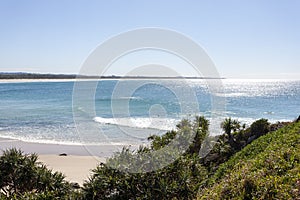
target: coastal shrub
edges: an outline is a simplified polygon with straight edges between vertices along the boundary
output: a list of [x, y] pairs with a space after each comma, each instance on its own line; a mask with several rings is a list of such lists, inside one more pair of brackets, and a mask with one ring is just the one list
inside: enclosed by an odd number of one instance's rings
[[23, 154], [22, 150], [13, 149], [4, 150], [0, 158], [0, 195], [1, 199], [9, 199], [13, 198], [20, 199], [24, 196], [33, 195], [50, 195], [50, 193], [52, 197], [65, 197], [71, 193], [72, 191], [71, 185], [63, 178], [65, 178], [63, 174], [58, 172], [52, 172], [52, 170], [47, 169], [46, 166], [38, 162], [37, 163], [38, 156], [35, 154]]
[[[148, 147], [141, 146], [137, 151], [133, 151], [128, 148], [123, 148], [123, 150], [107, 160], [106, 164], [100, 164], [97, 168], [93, 170], [93, 175], [84, 185], [83, 190], [83, 194], [86, 199], [190, 199], [194, 198], [202, 181], [206, 179], [208, 175], [206, 168], [202, 165], [198, 155], [203, 140], [208, 133], [208, 128], [209, 124], [208, 120], [203, 117], [196, 117], [194, 121], [182, 120], [177, 126], [177, 130], [170, 131], [161, 136], [152, 135], [148, 138], [151, 143]], [[164, 155], [148, 153], [163, 149], [175, 138], [180, 141], [174, 145], [179, 149], [183, 146], [190, 146], [184, 153], [175, 149], [167, 149]], [[175, 161], [155, 171], [146, 171], [156, 165], [160, 166], [166, 157], [177, 157]], [[126, 169], [133, 169], [138, 173], [131, 173]], [[190, 142], [189, 138], [190, 134], [195, 135]], [[191, 145], [187, 145], [188, 141]]]
[[204, 187], [199, 190], [198, 199], [300, 199], [300, 156], [299, 152], [300, 146], [300, 123], [293, 123], [275, 132], [271, 132], [255, 140], [254, 141], [232, 157], [225, 163], [221, 165], [218, 169], [209, 179], [210, 184], [208, 186]]
[[[93, 170], [93, 174], [88, 181], [85, 182], [83, 189], [82, 194], [85, 199], [191, 199], [196, 198], [196, 194], [200, 191], [198, 198], [211, 199], [229, 199], [238, 197], [238, 199], [251, 199], [258, 190], [260, 182], [254, 178], [266, 172], [259, 172], [252, 176], [245, 176], [245, 171], [241, 172], [234, 168], [236, 165], [241, 166], [245, 165], [247, 171], [251, 165], [242, 159], [262, 159], [258, 155], [266, 150], [272, 139], [276, 134], [271, 133], [266, 136], [263, 136], [270, 130], [268, 121], [264, 119], [256, 120], [248, 129], [237, 120], [225, 119], [221, 125], [225, 133], [220, 136], [210, 153], [204, 158], [199, 157], [199, 151], [204, 140], [208, 133], [209, 121], [201, 116], [191, 121], [186, 119], [181, 121], [177, 126], [177, 130], [169, 131], [165, 134], [161, 136], [153, 135], [148, 138], [150, 142], [150, 146], [141, 146], [135, 151], [125, 147], [121, 152], [117, 153], [112, 157], [108, 159], [106, 164], [100, 164], [97, 168]], [[175, 149], [170, 149], [163, 155], [170, 158], [177, 157], [175, 161], [158, 170], [141, 173], [155, 165], [160, 166], [162, 160], [159, 154], [149, 154], [152, 152], [167, 148], [169, 144], [178, 138], [185, 146], [187, 141], [191, 144], [184, 153]], [[242, 179], [240, 188], [243, 193], [234, 193], [237, 182], [230, 184], [230, 179], [226, 179], [222, 184], [222, 188], [216, 193], [207, 192], [215, 184], [230, 174], [236, 172], [236, 181]], [[272, 196], [272, 182], [270, 179], [264, 187], [271, 188], [264, 194], [266, 199]], [[289, 164], [285, 164], [279, 171], [283, 173], [291, 169]], [[251, 137], [256, 138], [261, 136], [262, 138], [259, 143], [252, 143]], [[290, 160], [291, 152], [284, 152], [283, 157]], [[261, 160], [262, 169], [266, 170], [265, 160]], [[187, 139], [192, 133], [194, 137], [191, 142]], [[277, 166], [276, 163], [281, 161], [277, 160], [272, 164]], [[130, 173], [130, 169], [134, 169], [135, 173]]]
[[259, 137], [260, 136], [265, 134], [269, 132], [270, 128], [270, 124], [267, 119], [262, 119], [258, 120], [251, 124], [250, 128], [251, 134]]
[[201, 165], [197, 156], [185, 157], [182, 156], [175, 162], [162, 169], [153, 172], [143, 173], [128, 173], [109, 168], [103, 163], [94, 170], [93, 169], [94, 175], [84, 184], [83, 193], [86, 199], [170, 199], [174, 198], [183, 199], [191, 199], [195, 196], [199, 186], [199, 183], [207, 177], [207, 173], [204, 167]]
[[214, 173], [222, 163], [224, 163], [229, 160], [229, 158], [244, 148], [253, 141], [259, 137], [264, 135], [270, 131], [270, 124], [267, 119], [261, 119], [257, 120], [250, 125], [247, 129], [245, 124], [241, 125], [241, 123], [237, 120], [232, 120], [231, 118], [227, 118], [221, 123], [221, 127], [225, 133], [219, 137], [216, 143], [211, 151], [207, 155], [203, 160], [203, 163], [210, 173]]
[[[214, 139], [208, 136], [209, 121], [200, 115], [193, 120], [183, 120], [177, 125], [177, 129], [160, 136], [151, 134], [148, 139], [150, 143], [148, 146], [140, 146], [136, 151], [124, 146], [122, 151], [114, 154], [105, 164], [101, 163], [94, 169], [91, 177], [85, 182], [83, 187], [75, 189], [70, 182], [65, 181], [63, 174], [48, 169], [41, 163], [37, 162], [37, 154], [23, 154], [21, 150], [11, 149], [4, 151], [0, 158], [0, 199], [116, 199], [248, 199], [300, 199], [300, 122], [288, 123], [278, 123], [270, 125], [266, 119], [257, 120], [247, 128], [237, 120], [225, 119], [222, 125], [224, 132], [214, 144], [212, 151], [204, 157], [199, 157], [199, 151], [203, 145]], [[154, 154], [163, 149], [164, 154]], [[153, 166], [160, 169], [152, 171]], [[172, 142], [174, 149], [168, 146]], [[169, 162], [172, 158], [177, 158], [173, 162]], [[188, 144], [188, 148], [183, 148]]]

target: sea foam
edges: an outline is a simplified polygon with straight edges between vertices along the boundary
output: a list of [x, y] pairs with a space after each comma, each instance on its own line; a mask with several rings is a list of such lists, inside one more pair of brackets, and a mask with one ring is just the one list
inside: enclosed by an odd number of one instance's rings
[[134, 128], [149, 129], [166, 130], [170, 130], [175, 129], [178, 120], [170, 118], [146, 118], [141, 117], [121, 118], [110, 118], [96, 117], [95, 116], [94, 121], [99, 123], [102, 124], [108, 124], [113, 125], [130, 127]]

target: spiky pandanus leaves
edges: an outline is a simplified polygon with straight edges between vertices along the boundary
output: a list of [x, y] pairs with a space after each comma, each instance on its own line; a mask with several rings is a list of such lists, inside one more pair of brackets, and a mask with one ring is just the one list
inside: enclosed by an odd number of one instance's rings
[[[153, 135], [148, 138], [151, 143], [149, 147], [141, 147], [136, 151], [125, 148], [108, 160], [106, 164], [101, 164], [94, 170], [91, 178], [84, 184], [83, 193], [86, 199], [190, 199], [194, 198], [201, 183], [207, 176], [207, 170], [201, 164], [198, 155], [199, 149], [204, 138], [208, 132], [209, 122], [203, 117], [197, 117], [194, 121], [182, 120], [177, 126], [177, 130], [170, 131], [161, 136], [157, 136]], [[173, 162], [163, 165], [163, 162], [174, 157], [178, 158]], [[165, 167], [152, 171], [147, 170], [156, 165]], [[163, 149], [165, 153], [155, 153]], [[136, 173], [131, 173], [130, 169], [134, 169]], [[172, 142], [173, 148], [168, 146]], [[185, 152], [180, 151], [185, 147]]]
[[52, 172], [52, 170], [46, 168], [46, 166], [41, 163], [37, 162], [38, 156], [35, 154], [25, 154], [20, 150], [14, 148], [12, 149], [5, 150], [0, 158], [0, 192], [3, 198], [22, 198], [26, 196], [37, 197], [43, 194], [48, 196], [61, 197], [59, 198], [65, 197], [72, 192], [71, 184], [64, 180], [64, 174], [57, 172]]

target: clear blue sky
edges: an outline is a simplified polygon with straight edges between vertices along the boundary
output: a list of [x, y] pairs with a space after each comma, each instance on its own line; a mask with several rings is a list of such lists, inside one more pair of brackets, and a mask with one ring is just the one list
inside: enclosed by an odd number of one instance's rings
[[240, 0], [192, 0], [148, 0], [91, 1], [85, 0], [50, 0], [46, 1], [34, 0], [19, 1], [15, 0], [0, 0], [0, 71], [16, 71], [66, 73], [77, 73], [82, 63], [95, 47], [110, 37], [124, 31], [144, 27], [158, 27], [172, 29], [189, 36], [203, 47], [215, 63], [220, 74], [225, 77], [278, 78], [300, 78], [300, 1], [296, 0], [250, 0], [246, 1]]

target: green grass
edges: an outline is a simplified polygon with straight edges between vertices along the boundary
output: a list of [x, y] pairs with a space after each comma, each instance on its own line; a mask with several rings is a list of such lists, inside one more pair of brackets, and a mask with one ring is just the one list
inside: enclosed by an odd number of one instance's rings
[[210, 178], [208, 186], [199, 190], [198, 199], [300, 199], [300, 123], [294, 123], [275, 132], [268, 133], [268, 134], [259, 138], [248, 145], [242, 150], [234, 155], [225, 163], [220, 166], [214, 175]]
[[[207, 164], [200, 159], [198, 153], [204, 137], [207, 133], [209, 122], [203, 117], [196, 117], [194, 121], [183, 120], [178, 126], [178, 130], [169, 132], [162, 136], [154, 136], [148, 137], [152, 144], [148, 147], [141, 147], [135, 152], [125, 147], [121, 152], [117, 153], [104, 164], [100, 164], [97, 168], [93, 170], [93, 174], [85, 183], [83, 187], [78, 189], [75, 185], [66, 181], [61, 173], [53, 172], [37, 161], [37, 155], [26, 155], [20, 150], [12, 149], [4, 151], [0, 159], [0, 199], [196, 199], [296, 199], [300, 200], [300, 123], [284, 123], [285, 127], [262, 136], [245, 146], [246, 142], [251, 135], [258, 136], [265, 134], [265, 124], [269, 131], [269, 124], [260, 119], [251, 125], [251, 129], [242, 129], [235, 133], [234, 144], [237, 148], [230, 146], [226, 152], [226, 147], [230, 145], [225, 133], [220, 141], [219, 146], [212, 154], [218, 156], [217, 159], [206, 158]], [[189, 149], [174, 162], [160, 169], [144, 173], [130, 173], [126, 170], [130, 168], [144, 171], [154, 164], [161, 164], [161, 157], [151, 156], [147, 153], [159, 150], [164, 147], [176, 136], [184, 137], [189, 131], [194, 131], [196, 135]], [[172, 156], [178, 151], [169, 151], [165, 156]], [[122, 172], [110, 166], [121, 166]], [[227, 156], [223, 159], [223, 153], [218, 152], [220, 148]]]

